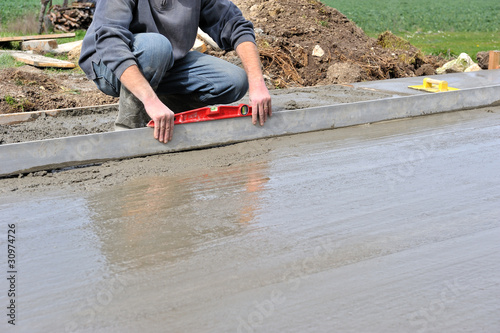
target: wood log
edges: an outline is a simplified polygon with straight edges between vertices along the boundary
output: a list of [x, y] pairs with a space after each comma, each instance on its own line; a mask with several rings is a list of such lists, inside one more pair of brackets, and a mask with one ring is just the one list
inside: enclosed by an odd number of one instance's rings
[[74, 23], [78, 23], [79, 21], [79, 20], [68, 15], [64, 14], [63, 13], [63, 17], [70, 21]]
[[38, 34], [42, 34], [42, 33], [44, 30], [44, 25], [43, 23], [46, 9], [49, 4], [49, 2], [51, 6], [52, 2], [51, 0], [41, 0], [41, 9], [39, 15], [39, 19]]
[[69, 31], [73, 31], [79, 29], [87, 29], [92, 21], [92, 13], [88, 7], [82, 8], [65, 8], [57, 5], [52, 7], [52, 11], [49, 16], [51, 21], [54, 25], [57, 30]]
[[62, 25], [56, 25], [55, 23], [54, 28], [57, 30], [68, 32], [69, 30], [69, 29]]

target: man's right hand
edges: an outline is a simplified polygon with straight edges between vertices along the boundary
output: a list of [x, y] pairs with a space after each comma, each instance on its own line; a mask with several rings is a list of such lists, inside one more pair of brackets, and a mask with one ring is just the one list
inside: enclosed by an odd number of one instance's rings
[[166, 143], [172, 140], [173, 135], [174, 123], [174, 113], [165, 105], [160, 101], [158, 97], [154, 96], [154, 97], [151, 101], [147, 100], [144, 103], [145, 109], [148, 114], [154, 122], [154, 138], [161, 142]]
[[146, 111], [155, 124], [154, 133], [154, 137], [161, 142], [166, 143], [172, 139], [174, 124], [174, 113], [164, 104], [163, 104], [136, 65], [134, 65], [127, 68], [123, 73], [120, 78], [121, 83], [143, 103]]

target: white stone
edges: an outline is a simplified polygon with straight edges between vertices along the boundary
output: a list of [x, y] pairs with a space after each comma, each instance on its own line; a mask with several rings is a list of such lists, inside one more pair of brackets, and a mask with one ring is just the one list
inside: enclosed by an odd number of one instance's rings
[[318, 45], [316, 45], [313, 50], [312, 53], [312, 55], [318, 57], [322, 57], [325, 53], [323, 49]]
[[465, 69], [464, 73], [465, 72], [468, 72], [479, 71], [483, 70], [479, 67], [479, 65], [475, 63], [474, 64]]

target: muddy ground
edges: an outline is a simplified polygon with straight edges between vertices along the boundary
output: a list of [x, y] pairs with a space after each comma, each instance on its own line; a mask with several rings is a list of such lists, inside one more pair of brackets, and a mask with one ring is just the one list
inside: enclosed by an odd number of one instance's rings
[[53, 73], [30, 66], [24, 66], [16, 68], [11, 68], [0, 70], [0, 114], [33, 111], [59, 109], [76, 107], [117, 103], [118, 99], [106, 95], [98, 90], [93, 82], [88, 80], [84, 74], [75, 72], [61, 73]]
[[[365, 81], [434, 74], [434, 70], [444, 63], [443, 59], [423, 55], [417, 48], [389, 33], [381, 35], [378, 40], [369, 37], [349, 19], [337, 10], [326, 6], [317, 1], [285, 0], [238, 0], [234, 1], [241, 9], [245, 16], [254, 23], [267, 85], [271, 89], [278, 88], [301, 87]], [[45, 110], [116, 103], [117, 99], [104, 95], [80, 72], [70, 71], [63, 73], [48, 72], [28, 66], [17, 68], [0, 70], [0, 114], [27, 111]], [[235, 63], [239, 62], [234, 52], [217, 52], [209, 49], [209, 53]], [[312, 55], [315, 49], [324, 55]]]

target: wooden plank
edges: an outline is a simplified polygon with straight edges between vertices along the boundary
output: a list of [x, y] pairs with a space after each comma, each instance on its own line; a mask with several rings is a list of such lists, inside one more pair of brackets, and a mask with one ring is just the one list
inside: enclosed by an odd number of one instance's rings
[[67, 53], [76, 48], [77, 47], [81, 47], [81, 46], [83, 42], [82, 40], [78, 41], [68, 43], [60, 44], [57, 48], [53, 50], [54, 53], [59, 54], [63, 53]]
[[215, 50], [220, 50], [220, 48], [217, 44], [209, 35], [204, 32], [199, 28], [198, 27], [197, 36], [197, 37], [204, 41], [205, 43], [209, 45]]
[[500, 51], [489, 51], [489, 59], [488, 68], [489, 70], [494, 69], [499, 69], [500, 67]]
[[23, 41], [31, 40], [48, 39], [69, 38], [75, 37], [77, 35], [74, 33], [66, 33], [62, 34], [54, 34], [40, 35], [24, 36], [4, 37], [0, 38], [0, 42]]
[[67, 68], [75, 68], [76, 66], [75, 64], [70, 62], [38, 55], [31, 54], [27, 54], [16, 52], [18, 53], [11, 53], [12, 56], [18, 61], [37, 67], [46, 67]]
[[201, 53], [205, 53], [207, 51], [207, 47], [205, 43], [197, 38], [195, 41], [194, 45], [191, 50], [197, 51]]

